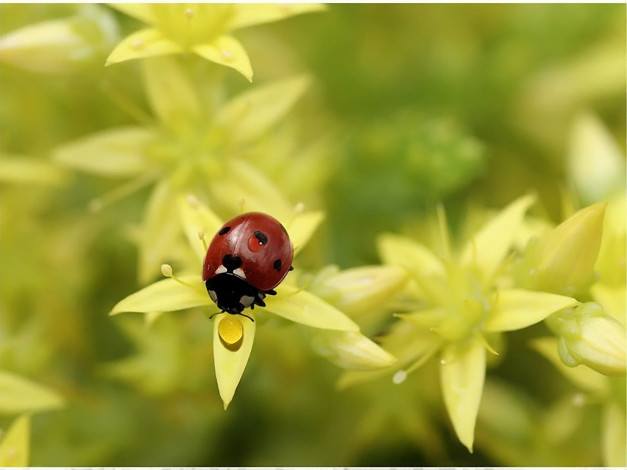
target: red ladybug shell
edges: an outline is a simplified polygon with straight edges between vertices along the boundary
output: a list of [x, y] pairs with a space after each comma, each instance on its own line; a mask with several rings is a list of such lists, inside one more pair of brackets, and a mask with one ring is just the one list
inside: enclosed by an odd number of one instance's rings
[[238, 216], [226, 222], [214, 237], [209, 246], [203, 265], [203, 282], [223, 272], [232, 272], [260, 291], [268, 291], [280, 284], [292, 266], [293, 254], [293, 246], [283, 225], [274, 218], [266, 214], [255, 212], [250, 212]]

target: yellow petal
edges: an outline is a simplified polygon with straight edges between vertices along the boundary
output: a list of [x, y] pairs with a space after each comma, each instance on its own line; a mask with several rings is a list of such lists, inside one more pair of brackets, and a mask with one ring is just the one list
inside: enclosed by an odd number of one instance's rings
[[283, 194], [267, 176], [256, 167], [245, 161], [238, 159], [229, 159], [224, 164], [224, 172], [223, 177], [213, 180], [209, 189], [212, 203], [217, 207], [222, 207], [233, 213], [256, 211], [267, 212], [280, 221], [289, 220], [293, 212], [292, 207]]
[[625, 468], [627, 464], [625, 448], [625, 443], [627, 440], [627, 430], [624, 405], [619, 405], [616, 401], [605, 404], [603, 412], [602, 435], [601, 439], [603, 446], [603, 465], [610, 467]]
[[3, 154], [1, 160], [0, 181], [10, 183], [20, 183], [56, 186], [60, 186], [68, 180], [68, 175], [66, 171], [48, 161], [24, 156], [12, 155]]
[[212, 238], [221, 227], [223, 222], [216, 214], [191, 195], [185, 196], [178, 196], [178, 211], [182, 226], [191, 248], [200, 260], [204, 259], [206, 251], [199, 237], [199, 232], [204, 233], [206, 243], [209, 244]]
[[472, 452], [476, 419], [481, 399], [485, 375], [485, 349], [483, 344], [480, 340], [475, 338], [464, 345], [450, 345], [442, 352], [442, 365], [440, 371], [441, 384], [446, 408], [459, 440]]
[[300, 212], [286, 225], [286, 229], [294, 246], [295, 253], [304, 247], [325, 217], [324, 213], [320, 211], [316, 211], [314, 212]]
[[178, 129], [196, 123], [201, 113], [199, 99], [189, 79], [177, 61], [170, 57], [156, 57], [142, 62], [142, 68], [149, 101], [151, 106], [163, 124], [173, 129]]
[[108, 5], [115, 9], [135, 18], [148, 24], [153, 25], [155, 24], [156, 20], [153, 9], [153, 5], [146, 3], [112, 3]]
[[277, 315], [292, 321], [316, 328], [347, 331], [359, 331], [359, 327], [350, 318], [340, 311], [320, 298], [304, 290], [300, 290], [285, 284], [278, 289], [279, 294], [275, 297], [266, 297], [265, 301], [267, 306], [267, 310]]
[[494, 294], [491, 311], [484, 323], [484, 330], [488, 332], [509, 331], [521, 329], [541, 321], [553, 313], [563, 309], [576, 306], [580, 303], [574, 298], [542, 292], [530, 291], [522, 289], [503, 289]]
[[609, 131], [597, 116], [590, 114], [581, 114], [575, 122], [572, 132], [568, 162], [569, 175], [584, 205], [607, 200], [613, 193], [624, 192], [625, 182], [625, 161], [623, 153]]
[[193, 47], [194, 52], [207, 59], [218, 64], [233, 68], [242, 74], [248, 80], [252, 82], [253, 73], [249, 58], [246, 51], [239, 41], [232, 37], [227, 35], [223, 35], [214, 40], [213, 42], [199, 45]]
[[[240, 381], [248, 361], [253, 346], [256, 327], [256, 323], [244, 317], [241, 318], [233, 317], [233, 320], [240, 322], [242, 329], [242, 339], [232, 344], [228, 343], [221, 338], [220, 331], [220, 326], [223, 319], [231, 314], [222, 313], [214, 317], [214, 327], [213, 344], [215, 369], [219, 392], [226, 410], [233, 398], [236, 389]], [[228, 328], [226, 326], [222, 326], [223, 334], [227, 329], [229, 338], [233, 339], [232, 331], [234, 326], [231, 324]]]
[[112, 315], [118, 314], [124, 312], [166, 312], [207, 305], [212, 305], [212, 302], [207, 294], [200, 275], [195, 276], [182, 276], [178, 279], [186, 284], [184, 284], [172, 278], [162, 280], [148, 286], [130, 295], [116, 304], [110, 313]]
[[268, 22], [280, 20], [295, 15], [311, 12], [323, 11], [327, 8], [322, 4], [288, 3], [280, 4], [239, 4], [235, 5], [235, 16], [230, 25], [231, 29], [236, 29]]
[[370, 311], [382, 308], [390, 301], [391, 296], [404, 286], [408, 277], [408, 271], [398, 266], [366, 266], [355, 268], [328, 275], [314, 286], [311, 289], [347, 314], [357, 317], [365, 315]]
[[538, 253], [537, 277], [538, 289], [553, 292], [573, 295], [587, 287], [593, 279], [593, 271], [600, 249], [603, 230], [606, 203], [596, 203], [577, 212], [540, 240], [537, 247]]
[[383, 261], [387, 264], [394, 264], [403, 266], [410, 270], [416, 278], [429, 278], [433, 277], [444, 278], [445, 274], [445, 269], [443, 263], [427, 248], [421, 244], [402, 236], [391, 234], [382, 234], [377, 240], [378, 251]]
[[126, 176], [138, 174], [149, 170], [152, 164], [146, 157], [146, 149], [156, 136], [149, 130], [138, 127], [120, 127], [99, 132], [76, 140], [63, 145], [54, 150], [53, 157], [56, 161], [69, 167], [96, 174], [107, 176]]
[[23, 415], [16, 419], [12, 424], [8, 431], [3, 436], [0, 446], [0, 466], [5, 467], [27, 467], [29, 464], [30, 444], [31, 424], [31, 419], [29, 415]]
[[162, 179], [153, 190], [149, 198], [144, 214], [144, 220], [138, 234], [139, 262], [138, 270], [140, 283], [147, 284], [153, 279], [154, 275], [158, 274], [162, 263], [166, 260], [171, 258], [173, 247], [177, 246], [177, 238], [180, 234], [181, 228], [179, 224], [171, 222], [178, 220], [178, 208], [176, 196], [171, 187], [168, 179]]
[[279, 122], [283, 119], [306, 90], [310, 82], [309, 78], [305, 75], [300, 75], [274, 81], [252, 89], [237, 96], [220, 109], [216, 117], [216, 122], [230, 132], [232, 141], [238, 144], [245, 144], [266, 134]]
[[0, 374], [0, 395], [2, 399], [1, 409], [2, 413], [19, 414], [17, 413], [34, 412], [55, 409], [63, 406], [63, 399], [55, 392], [43, 386], [24, 378], [9, 372], [2, 371]]
[[363, 371], [383, 368], [392, 365], [396, 360], [396, 358], [359, 332], [326, 330], [318, 330], [315, 334], [313, 344], [314, 349], [320, 354], [338, 366], [346, 369]]
[[105, 65], [109, 65], [129, 60], [148, 57], [178, 53], [182, 53], [184, 50], [180, 45], [163, 36], [159, 30], [151, 28], [147, 28], [136, 32], [128, 36], [119, 43], [110, 54], [107, 59]]
[[502, 262], [510, 249], [514, 241], [526, 211], [535, 202], [535, 196], [529, 195], [520, 198], [510, 204], [495, 217], [482, 227], [479, 232], [474, 235], [463, 251], [461, 259], [464, 266], [472, 265], [477, 269], [478, 273], [484, 281], [488, 281]]

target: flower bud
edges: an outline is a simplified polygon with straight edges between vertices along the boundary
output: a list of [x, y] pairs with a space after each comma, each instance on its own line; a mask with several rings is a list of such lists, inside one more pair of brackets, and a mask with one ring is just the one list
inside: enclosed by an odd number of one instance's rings
[[40, 73], [67, 74], [79, 71], [86, 65], [103, 59], [106, 52], [114, 43], [117, 38], [117, 25], [107, 10], [95, 5], [89, 5], [84, 7], [77, 16], [32, 24], [11, 32], [0, 38], [0, 56], [2, 61], [22, 69]]
[[520, 271], [522, 284], [526, 287], [536, 290], [542, 290], [562, 295], [573, 296], [577, 293], [588, 288], [594, 280], [594, 268], [600, 249], [606, 203], [597, 203], [581, 210], [576, 213], [539, 240], [534, 240], [528, 245], [525, 256], [524, 269]]
[[624, 326], [614, 318], [604, 312], [601, 306], [596, 303], [586, 303], [573, 310], [564, 311], [555, 315], [548, 320], [549, 326], [559, 335], [558, 350], [562, 362], [571, 367], [583, 364], [602, 374], [614, 376], [624, 376], [626, 372], [626, 331]]

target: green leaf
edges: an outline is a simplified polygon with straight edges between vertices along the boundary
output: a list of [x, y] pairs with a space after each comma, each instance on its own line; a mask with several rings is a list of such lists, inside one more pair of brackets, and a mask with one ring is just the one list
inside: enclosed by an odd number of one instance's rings
[[27, 467], [29, 464], [31, 419], [29, 415], [23, 415], [16, 419], [2, 439], [0, 446], [0, 467]]
[[535, 196], [528, 195], [520, 198], [510, 204], [491, 220], [478, 232], [474, 235], [463, 251], [461, 259], [464, 266], [475, 265], [483, 281], [489, 281], [506, 256], [512, 245], [527, 210], [535, 202]]
[[199, 272], [198, 276], [180, 276], [179, 281], [170, 278], [159, 281], [144, 288], [130, 295], [116, 304], [109, 314], [113, 315], [125, 312], [162, 312], [175, 311], [194, 307], [211, 305], [212, 303], [205, 289]]
[[340, 367], [347, 369], [365, 371], [378, 369], [390, 366], [396, 361], [396, 358], [359, 332], [347, 331], [323, 330], [317, 330], [314, 336], [313, 347], [318, 353]]
[[276, 297], [266, 297], [265, 301], [267, 306], [267, 310], [277, 315], [292, 321], [316, 328], [349, 331], [359, 331], [359, 327], [350, 318], [340, 311], [320, 298], [304, 290], [300, 290], [288, 285], [284, 284], [277, 290], [278, 294]]
[[160, 56], [142, 62], [143, 77], [146, 85], [149, 102], [155, 113], [166, 126], [175, 129], [194, 123], [199, 119], [201, 113], [199, 99], [190, 81], [177, 61], [170, 57]]
[[55, 392], [41, 385], [9, 372], [0, 371], [0, 396], [2, 397], [0, 403], [0, 413], [7, 414], [31, 413], [41, 411], [45, 411], [62, 407], [64, 403], [63, 399]]
[[503, 289], [495, 292], [492, 303], [492, 309], [484, 323], [484, 330], [490, 332], [518, 330], [540, 322], [553, 313], [562, 309], [575, 306], [580, 303], [573, 298], [542, 292], [538, 292], [521, 289]]
[[68, 180], [68, 175], [66, 170], [48, 161], [24, 156], [2, 154], [1, 161], [0, 181], [10, 183], [36, 184], [50, 186], [60, 186]]
[[484, 383], [486, 362], [484, 345], [479, 339], [475, 338], [464, 345], [452, 344], [445, 348], [442, 355], [442, 365], [440, 369], [441, 384], [446, 408], [459, 440], [472, 452], [474, 439], [474, 431]]
[[231, 36], [227, 35], [223, 35], [214, 40], [213, 42], [199, 45], [193, 47], [194, 52], [206, 59], [218, 64], [233, 68], [244, 76], [248, 81], [252, 82], [253, 74], [252, 67], [247, 52], [238, 40]]
[[146, 157], [146, 148], [156, 138], [154, 133], [142, 127], [120, 127], [93, 134], [58, 147], [53, 153], [53, 158], [58, 162], [66, 166], [91, 173], [107, 176], [124, 176], [135, 175], [149, 170], [151, 163]]
[[275, 81], [252, 89], [237, 96], [218, 111], [216, 122], [225, 129], [231, 130], [231, 138], [234, 144], [246, 144], [268, 133], [277, 123], [281, 121], [303, 94], [309, 85], [309, 79], [305, 74]]
[[327, 8], [322, 4], [288, 3], [280, 4], [235, 4], [235, 17], [230, 25], [231, 29], [237, 29], [259, 24], [280, 20], [295, 15], [311, 12], [323, 11]]
[[119, 43], [110, 54], [107, 59], [105, 64], [106, 66], [125, 61], [134, 59], [179, 53], [185, 51], [180, 45], [163, 36], [159, 30], [152, 28], [147, 28], [136, 32], [128, 36]]
[[219, 325], [221, 320], [230, 314], [223, 313], [214, 316], [214, 327], [213, 344], [215, 369], [219, 392], [226, 410], [232, 400], [236, 389], [240, 381], [248, 361], [253, 346], [256, 327], [256, 323], [242, 317], [243, 335], [240, 343], [233, 345], [227, 345], [221, 339], [219, 333]]

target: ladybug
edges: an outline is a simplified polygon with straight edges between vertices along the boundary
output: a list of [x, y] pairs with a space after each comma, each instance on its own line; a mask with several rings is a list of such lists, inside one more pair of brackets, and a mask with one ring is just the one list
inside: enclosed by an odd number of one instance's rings
[[250, 212], [238, 216], [226, 222], [213, 238], [209, 246], [204, 260], [202, 277], [209, 295], [221, 311], [236, 315], [243, 315], [254, 321], [251, 317], [242, 313], [246, 307], [265, 306], [264, 299], [266, 295], [276, 295], [274, 288], [280, 284], [292, 267], [293, 253], [293, 246], [286, 230], [281, 223], [269, 215], [258, 212]]

